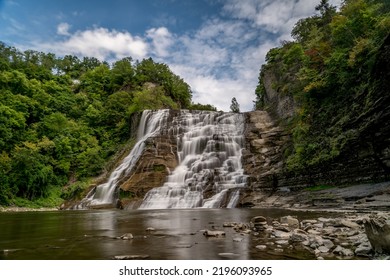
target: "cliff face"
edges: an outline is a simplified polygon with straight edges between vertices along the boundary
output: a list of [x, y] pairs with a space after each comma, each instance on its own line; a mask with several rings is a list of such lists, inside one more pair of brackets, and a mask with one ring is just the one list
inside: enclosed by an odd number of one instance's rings
[[256, 111], [246, 113], [245, 145], [245, 149], [243, 152], [242, 160], [245, 173], [249, 176], [247, 181], [249, 189], [255, 189], [259, 187], [264, 189], [271, 189], [278, 186], [276, 179], [283, 171], [283, 162], [282, 153], [284, 144], [288, 142], [289, 137], [286, 133], [284, 129], [276, 125], [275, 122], [266, 111]]
[[[330, 158], [323, 159], [305, 169], [293, 170], [287, 168], [287, 157], [284, 149], [292, 145], [292, 136], [286, 131], [291, 131], [291, 126], [287, 128], [286, 124], [295, 114], [299, 107], [293, 98], [280, 93], [274, 86], [277, 78], [270, 67], [264, 70], [262, 74], [265, 93], [264, 100], [264, 106], [273, 118], [268, 116], [263, 112], [248, 113], [247, 130], [248, 150], [244, 157], [245, 167], [251, 179], [250, 184], [251, 188], [267, 189], [279, 187], [287, 187], [291, 188], [324, 184], [339, 185], [366, 182], [387, 181], [390, 177], [390, 125], [390, 54], [390, 35], [378, 51], [368, 87], [364, 91], [338, 98], [333, 111], [328, 108], [328, 115], [316, 116], [324, 113], [317, 108], [310, 112], [314, 116], [310, 129], [311, 135], [323, 135], [339, 144], [339, 154]], [[280, 127], [274, 125], [280, 123]]]
[[[175, 135], [169, 131], [169, 127], [166, 125], [158, 135], [148, 138], [145, 143], [146, 144], [134, 170], [125, 176], [117, 183], [120, 190], [121, 203], [121, 207], [137, 207], [140, 203], [148, 191], [159, 186], [163, 185], [171, 171], [175, 169], [178, 165], [177, 152], [177, 139]], [[167, 123], [171, 123], [173, 118], [178, 115], [178, 111], [171, 111], [168, 118]], [[131, 200], [131, 206], [128, 205]]]

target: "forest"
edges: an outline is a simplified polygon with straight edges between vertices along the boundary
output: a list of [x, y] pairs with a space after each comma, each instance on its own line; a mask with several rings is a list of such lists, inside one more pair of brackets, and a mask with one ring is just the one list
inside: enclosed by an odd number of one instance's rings
[[[388, 145], [387, 131], [385, 127], [386, 113], [389, 102], [389, 90], [388, 47], [390, 24], [390, 1], [372, 0], [345, 0], [340, 8], [331, 5], [328, 0], [322, 0], [316, 7], [317, 13], [311, 17], [299, 20], [294, 27], [291, 34], [294, 40], [283, 43], [281, 47], [271, 49], [266, 56], [266, 63], [262, 66], [256, 91], [255, 108], [273, 111], [267, 99], [266, 79], [272, 76], [272, 87], [280, 96], [291, 99], [295, 106], [294, 116], [280, 118], [282, 122], [289, 130], [292, 136], [292, 143], [284, 152], [288, 170], [297, 173], [314, 168], [321, 168], [341, 162], [340, 158], [358, 160], [363, 146], [366, 154], [371, 153], [377, 162]], [[379, 162], [386, 169], [385, 163]]]
[[31, 206], [35, 206], [57, 206], [61, 199], [66, 199], [89, 184], [92, 177], [100, 174], [115, 153], [129, 145], [129, 140], [135, 137], [130, 130], [130, 121], [133, 114], [146, 109], [159, 109], [163, 108], [178, 109], [199, 109], [216, 110], [212, 105], [192, 104], [192, 93], [189, 85], [171, 71], [166, 64], [155, 62], [150, 58], [134, 62], [130, 56], [110, 64], [92, 57], [79, 58], [71, 55], [57, 58], [55, 54], [29, 50], [24, 52], [0, 42], [0, 205]]

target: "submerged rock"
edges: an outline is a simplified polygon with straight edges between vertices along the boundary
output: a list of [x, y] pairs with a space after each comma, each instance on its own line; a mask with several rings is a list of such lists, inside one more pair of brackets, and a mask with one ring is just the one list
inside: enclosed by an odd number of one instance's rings
[[113, 257], [114, 260], [138, 260], [147, 259], [151, 257], [148, 255], [118, 255]]
[[116, 239], [129, 240], [134, 238], [132, 234], [131, 233], [128, 233], [124, 234], [121, 236]]
[[219, 231], [205, 230], [203, 234], [204, 235], [207, 237], [223, 237], [227, 234], [223, 231]]

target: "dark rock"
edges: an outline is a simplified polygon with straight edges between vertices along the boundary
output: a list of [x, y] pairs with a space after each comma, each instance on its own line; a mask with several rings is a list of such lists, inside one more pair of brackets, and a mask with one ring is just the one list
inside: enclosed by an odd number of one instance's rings
[[134, 238], [132, 234], [131, 233], [128, 233], [124, 234], [122, 236], [118, 237], [118, 239], [127, 240], [133, 239]]
[[207, 237], [225, 237], [226, 233], [223, 231], [217, 231], [207, 230], [202, 234], [205, 235]]
[[114, 260], [141, 260], [150, 258], [150, 256], [148, 255], [118, 255], [113, 257]]
[[389, 215], [383, 214], [376, 215], [370, 215], [364, 222], [365, 231], [374, 251], [378, 253], [390, 253], [390, 220]]

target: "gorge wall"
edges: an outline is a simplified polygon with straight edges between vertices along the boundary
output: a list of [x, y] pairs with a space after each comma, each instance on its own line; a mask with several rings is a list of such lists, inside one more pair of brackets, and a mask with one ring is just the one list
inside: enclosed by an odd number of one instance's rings
[[[332, 105], [327, 107], [327, 111], [319, 104], [314, 108], [305, 108], [312, 116], [308, 135], [317, 140], [323, 138], [323, 142], [327, 141], [336, 146], [339, 154], [323, 158], [305, 168], [292, 168], [287, 165], [289, 150], [294, 145], [300, 145], [297, 139], [293, 139], [294, 119], [301, 106], [292, 96], [278, 88], [283, 87], [283, 83], [276, 74], [278, 70], [269, 66], [262, 69], [261, 76], [264, 88], [263, 107], [270, 115], [266, 117], [265, 112], [254, 112], [248, 113], [247, 122], [247, 149], [245, 153], [244, 162], [245, 169], [249, 176], [249, 185], [253, 188], [268, 190], [286, 187], [290, 189], [320, 185], [331, 185], [336, 186], [360, 183], [369, 183], [386, 181], [390, 179], [390, 55], [390, 34], [377, 52], [368, 84], [364, 91], [353, 92], [334, 98]], [[321, 153], [330, 155], [331, 151], [324, 148]], [[265, 161], [265, 164], [254, 164]]]

